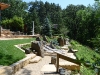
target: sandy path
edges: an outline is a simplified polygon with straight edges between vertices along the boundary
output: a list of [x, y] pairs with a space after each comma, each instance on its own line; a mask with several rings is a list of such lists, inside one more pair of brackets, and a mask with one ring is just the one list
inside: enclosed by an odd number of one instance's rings
[[0, 40], [9, 40], [20, 39], [29, 39], [27, 38], [0, 38]]
[[41, 69], [45, 64], [49, 64], [51, 61], [51, 57], [49, 56], [44, 56], [46, 57], [42, 58], [42, 60], [37, 63], [29, 64], [14, 74], [15, 75], [42, 75]]
[[[45, 74], [42, 72], [41, 71], [42, 67], [47, 64], [50, 64], [51, 62], [51, 56], [44, 56], [46, 57], [42, 58], [42, 60], [41, 60], [37, 63], [35, 63], [29, 64], [15, 73], [14, 75], [61, 75], [59, 74]], [[62, 59], [61, 59], [58, 61], [66, 61]], [[70, 71], [69, 70], [68, 75], [70, 75]]]

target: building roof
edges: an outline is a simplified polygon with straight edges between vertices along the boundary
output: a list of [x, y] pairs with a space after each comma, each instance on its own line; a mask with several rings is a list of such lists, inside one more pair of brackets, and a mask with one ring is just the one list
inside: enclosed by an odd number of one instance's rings
[[1, 3], [0, 1], [0, 10], [3, 10], [9, 7], [10, 5], [5, 3]]

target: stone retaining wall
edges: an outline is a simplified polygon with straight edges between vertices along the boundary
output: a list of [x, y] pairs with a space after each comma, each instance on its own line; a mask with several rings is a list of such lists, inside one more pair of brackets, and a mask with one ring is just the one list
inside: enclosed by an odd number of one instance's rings
[[[29, 54], [26, 56], [27, 57], [9, 66], [12, 68], [13, 72], [14, 73], [15, 73], [22, 68], [28, 64], [29, 64], [29, 61], [37, 55], [34, 54]], [[1, 74], [0, 73], [0, 75], [1, 75]]]

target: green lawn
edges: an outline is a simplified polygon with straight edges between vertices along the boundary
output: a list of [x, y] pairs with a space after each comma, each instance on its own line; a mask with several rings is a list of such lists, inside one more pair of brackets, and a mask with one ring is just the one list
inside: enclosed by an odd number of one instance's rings
[[[73, 48], [78, 50], [78, 52], [76, 52], [76, 56], [77, 56], [77, 58], [80, 62], [82, 62], [81, 73], [82, 73], [82, 75], [95, 75], [95, 70], [94, 70], [93, 64], [98, 65], [100, 66], [100, 64], [98, 64], [100, 62], [100, 54], [96, 53], [94, 50], [90, 49], [89, 47], [87, 47], [80, 44], [78, 42], [74, 41], [72, 39], [71, 44]], [[90, 63], [90, 67], [86, 67], [86, 66], [84, 66], [84, 63], [89, 62]], [[99, 62], [98, 61], [99, 61]], [[98, 63], [97, 62], [98, 62]]]
[[14, 45], [26, 43], [29, 43], [35, 39], [33, 38], [29, 38], [31, 39], [22, 39], [8, 40], [0, 40], [0, 65], [10, 65], [15, 62], [25, 57], [25, 53], [20, 50], [14, 46]]

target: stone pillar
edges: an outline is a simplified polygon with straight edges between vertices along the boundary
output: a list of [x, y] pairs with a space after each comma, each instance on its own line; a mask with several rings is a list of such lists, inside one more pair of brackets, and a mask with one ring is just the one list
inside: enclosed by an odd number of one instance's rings
[[0, 36], [1, 38], [2, 27], [0, 25]]
[[57, 57], [53, 56], [51, 58], [51, 64], [54, 64], [55, 66], [56, 62], [56, 58]]
[[1, 6], [0, 8], [0, 38], [1, 36]]
[[34, 35], [34, 20], [33, 23], [32, 35]]

